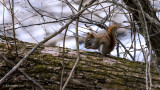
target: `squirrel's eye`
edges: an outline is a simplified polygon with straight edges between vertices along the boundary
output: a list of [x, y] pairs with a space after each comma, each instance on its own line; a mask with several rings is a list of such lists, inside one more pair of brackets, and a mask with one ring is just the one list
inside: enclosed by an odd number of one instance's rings
[[89, 40], [88, 38], [88, 42], [91, 42], [90, 38]]

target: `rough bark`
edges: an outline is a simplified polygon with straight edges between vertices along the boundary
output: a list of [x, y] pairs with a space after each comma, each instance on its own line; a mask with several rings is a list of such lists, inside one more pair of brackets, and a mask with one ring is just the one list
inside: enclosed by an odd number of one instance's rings
[[[66, 90], [75, 90], [73, 89], [79, 90], [83, 89], [84, 90], [102, 90], [100, 89], [107, 90], [109, 89], [114, 90], [128, 90], [145, 89], [145, 64], [140, 62], [135, 62], [120, 58], [112, 57], [104, 57], [97, 53], [93, 52], [80, 51], [81, 55], [81, 59], [77, 67], [71, 80], [67, 86]], [[29, 76], [33, 78], [46, 89], [53, 90], [59, 90], [60, 83], [60, 79], [62, 66], [61, 67], [62, 57], [62, 48], [58, 47], [54, 47], [40, 46], [42, 47], [38, 48], [36, 52], [30, 56], [20, 68], [26, 72]], [[39, 89], [39, 87], [34, 84], [29, 80], [21, 73], [18, 70], [12, 74], [0, 87], [2, 89]], [[67, 79], [69, 72], [74, 64], [76, 59], [76, 50], [66, 49], [66, 52], [64, 60], [65, 60], [65, 64], [64, 81]], [[8, 52], [8, 48], [6, 48], [6, 43], [0, 42], [0, 51], [3, 52], [8, 59], [14, 61], [14, 62], [18, 62], [15, 57], [16, 55], [13, 49]], [[152, 81], [153, 85], [151, 89], [156, 90], [160, 89], [159, 82], [160, 84], [160, 78], [153, 67], [151, 67]], [[23, 53], [18, 52], [20, 53], [19, 58], [21, 58], [35, 45], [33, 44], [19, 41], [18, 44], [18, 48], [22, 50], [23, 47]], [[2, 78], [13, 66], [5, 62], [4, 62], [1, 57], [0, 62], [0, 78]], [[12, 38], [7, 38], [7, 41], [12, 42]], [[0, 39], [5, 39], [5, 38], [1, 36]]]
[[[123, 1], [126, 5], [127, 6], [129, 11], [132, 15], [134, 21], [136, 21], [140, 29], [139, 29], [141, 34], [142, 34], [144, 37], [146, 33], [144, 29], [145, 24], [144, 26], [144, 23], [146, 22], [142, 22], [143, 17], [141, 12], [141, 8], [137, 1], [139, 1], [141, 5], [144, 12], [149, 15], [160, 23], [159, 19], [157, 18], [156, 13], [151, 5], [150, 1], [148, 0], [123, 0]], [[159, 66], [160, 64], [160, 35], [159, 30], [160, 32], [160, 26], [156, 24], [145, 16], [145, 19], [147, 23], [147, 25], [149, 36], [151, 42], [152, 48], [158, 58], [157, 57], [157, 62], [156, 62]], [[146, 42], [147, 41], [149, 41], [146, 38], [145, 36]], [[149, 45], [148, 42], [145, 43], [148, 45]], [[160, 69], [159, 72], [160, 74]]]

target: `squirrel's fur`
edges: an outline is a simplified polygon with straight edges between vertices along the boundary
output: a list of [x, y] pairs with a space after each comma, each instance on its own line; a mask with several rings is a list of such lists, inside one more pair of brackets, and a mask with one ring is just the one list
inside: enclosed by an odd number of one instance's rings
[[101, 54], [105, 55], [110, 53], [114, 48], [116, 40], [115, 41], [116, 37], [115, 32], [117, 29], [118, 25], [113, 25], [109, 27], [106, 31], [109, 31], [107, 32], [109, 33], [100, 35], [96, 35], [93, 33], [87, 33], [87, 35], [85, 39], [85, 48], [90, 49], [98, 49]]

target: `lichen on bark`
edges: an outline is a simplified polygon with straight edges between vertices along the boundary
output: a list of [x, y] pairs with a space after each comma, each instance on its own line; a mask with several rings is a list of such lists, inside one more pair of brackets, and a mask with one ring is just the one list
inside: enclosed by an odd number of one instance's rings
[[[93, 90], [101, 89], [106, 90], [110, 89], [125, 90], [145, 89], [145, 63], [139, 62], [130, 61], [126, 59], [114, 57], [104, 57], [101, 55], [97, 53], [93, 52], [88, 52], [80, 50], [81, 55], [81, 59], [77, 66], [71, 79], [71, 80], [67, 86], [66, 90], [78, 89]], [[23, 71], [25, 71], [28, 75], [34, 79], [46, 89], [55, 90], [59, 90], [61, 73], [62, 65], [62, 52], [61, 47], [52, 47], [42, 46], [36, 50], [36, 52], [31, 55], [20, 67]], [[29, 80], [21, 73], [18, 70], [12, 74], [0, 87], [2, 89], [39, 89], [39, 87], [34, 84]], [[64, 81], [66, 80], [76, 60], [76, 50], [68, 49], [66, 49], [65, 57], [64, 58], [65, 66], [64, 77]], [[153, 82], [152, 90], [156, 90], [160, 89], [158, 85], [160, 82], [160, 78], [153, 67], [151, 65], [152, 84]], [[0, 78], [2, 78], [13, 66], [6, 63], [2, 60], [0, 60]], [[20, 53], [19, 58], [21, 58], [35, 45], [33, 44], [19, 41], [19, 49], [23, 49], [21, 48], [24, 47], [23, 53]], [[6, 46], [5, 48], [5, 43], [1, 44], [0, 43], [0, 48], [1, 52], [4, 51], [5, 56], [9, 59], [15, 62], [18, 62], [15, 57], [14, 52], [15, 51], [11, 51], [12, 55], [8, 55]]]

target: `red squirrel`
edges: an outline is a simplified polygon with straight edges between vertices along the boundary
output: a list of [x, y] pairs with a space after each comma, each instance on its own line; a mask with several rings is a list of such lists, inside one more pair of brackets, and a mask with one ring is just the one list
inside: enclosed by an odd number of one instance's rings
[[97, 35], [93, 34], [95, 33], [87, 33], [87, 35], [85, 39], [85, 48], [90, 49], [98, 49], [99, 51], [102, 55], [106, 55], [110, 53], [114, 48], [116, 40], [115, 41], [116, 37], [115, 32], [117, 30], [118, 26], [119, 25], [113, 25], [108, 28], [108, 33], [107, 34]]

